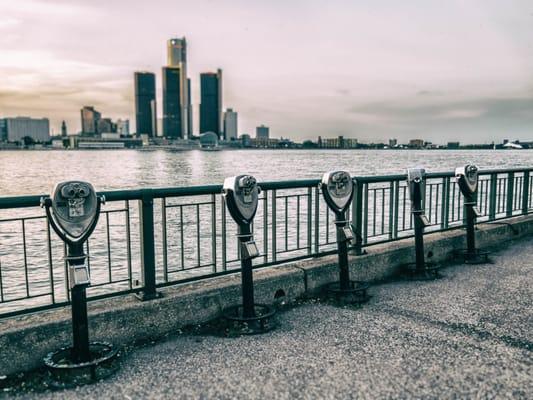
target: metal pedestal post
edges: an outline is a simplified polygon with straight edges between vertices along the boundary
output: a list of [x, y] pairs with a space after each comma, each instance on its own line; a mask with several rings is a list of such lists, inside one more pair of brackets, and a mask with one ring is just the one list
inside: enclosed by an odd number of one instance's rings
[[[242, 303], [242, 314], [244, 318], [252, 318], [256, 317], [254, 305], [254, 296], [253, 277], [252, 260], [249, 258], [242, 258], [241, 263], [242, 296], [243, 305]], [[241, 246], [252, 238], [250, 226], [249, 224], [239, 226], [239, 239]]]
[[406, 278], [417, 280], [429, 280], [443, 277], [438, 271], [438, 267], [433, 263], [429, 263], [425, 261], [424, 244], [424, 231], [425, 225], [422, 217], [424, 212], [421, 210], [414, 210], [412, 211], [414, 222], [415, 250], [415, 263], [410, 263], [405, 266], [404, 274]]
[[466, 223], [466, 236], [467, 248], [459, 251], [459, 255], [462, 256], [464, 262], [468, 264], [481, 264], [489, 262], [488, 256], [489, 252], [476, 249], [475, 232], [475, 225], [476, 213], [474, 209], [476, 202], [469, 202], [464, 204], [465, 205]]
[[[242, 305], [231, 307], [224, 311], [223, 315], [225, 319], [233, 323], [226, 332], [231, 336], [244, 334], [248, 335], [253, 334], [265, 333], [275, 328], [275, 324], [272, 318], [275, 314], [275, 309], [265, 304], [256, 304], [254, 300], [254, 293], [253, 272], [252, 259], [241, 257]], [[250, 224], [239, 225], [239, 232], [238, 236], [240, 245], [244, 247], [244, 243], [252, 240], [251, 228]]]
[[[52, 386], [60, 388], [70, 387], [94, 382], [110, 375], [116, 371], [119, 366], [113, 363], [118, 353], [118, 349], [114, 348], [111, 344], [104, 342], [89, 342], [86, 286], [79, 285], [71, 287], [71, 304], [73, 345], [62, 348], [47, 355], [44, 360], [46, 366], [52, 374]], [[83, 244], [68, 244], [68, 259], [69, 268], [76, 265], [83, 265], [88, 257], [83, 251]]]
[[[85, 362], [90, 360], [88, 325], [86, 290], [86, 286], [73, 286], [71, 290], [72, 331], [73, 335], [72, 360], [76, 363]], [[68, 245], [68, 261], [69, 267], [76, 265], [83, 265], [87, 257], [83, 252], [83, 245]]]
[[348, 244], [342, 233], [342, 229], [347, 226], [346, 216], [345, 212], [336, 214], [336, 218], [335, 222], [338, 251], [339, 273], [339, 281], [328, 284], [326, 288], [329, 295], [342, 304], [358, 303], [357, 304], [363, 303], [369, 300], [367, 292], [369, 285], [364, 282], [350, 280], [348, 257]]

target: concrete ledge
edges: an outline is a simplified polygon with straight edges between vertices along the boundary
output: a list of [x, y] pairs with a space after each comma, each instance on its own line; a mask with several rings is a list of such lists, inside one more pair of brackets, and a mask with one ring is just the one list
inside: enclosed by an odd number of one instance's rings
[[[157, 338], [190, 324], [199, 324], [218, 317], [222, 309], [240, 303], [240, 275], [236, 274], [162, 289], [164, 298], [141, 303], [130, 295], [89, 303], [89, 325], [91, 340], [105, 340], [120, 345]], [[0, 375], [8, 375], [42, 366], [42, 358], [49, 352], [71, 342], [70, 309], [66, 308], [0, 320], [0, 346], [2, 353], [0, 360]], [[256, 301], [269, 304], [274, 302], [275, 293], [283, 293], [289, 301], [305, 294], [314, 294], [325, 284], [338, 279], [337, 256], [333, 255], [254, 271]], [[367, 255], [350, 257], [352, 279], [375, 282], [390, 278], [397, 274], [401, 264], [412, 261], [414, 257], [413, 239], [403, 240], [369, 247]], [[521, 216], [494, 223], [479, 224], [476, 238], [480, 248], [489, 248], [533, 233], [533, 216]], [[449, 260], [454, 249], [459, 249], [465, 246], [464, 230], [452, 230], [444, 232], [427, 234], [425, 238], [426, 253], [432, 253], [432, 260], [438, 262]]]

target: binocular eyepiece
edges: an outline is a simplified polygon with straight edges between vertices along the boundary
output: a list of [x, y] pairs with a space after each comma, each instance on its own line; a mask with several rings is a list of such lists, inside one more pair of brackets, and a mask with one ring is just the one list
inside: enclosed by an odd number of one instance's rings
[[69, 199], [80, 198], [85, 198], [89, 196], [91, 189], [86, 185], [82, 183], [71, 183], [62, 187], [60, 192], [63, 198]]
[[255, 178], [254, 177], [249, 175], [246, 175], [241, 177], [238, 181], [238, 185], [239, 189], [249, 190], [254, 188], [255, 187], [257, 182]]

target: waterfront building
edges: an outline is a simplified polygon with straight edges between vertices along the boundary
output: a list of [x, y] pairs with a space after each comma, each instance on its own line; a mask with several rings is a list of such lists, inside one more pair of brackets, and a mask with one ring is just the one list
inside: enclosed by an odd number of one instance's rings
[[389, 139], [389, 147], [391, 147], [392, 148], [397, 146], [397, 139], [393, 138], [394, 139]]
[[7, 123], [6, 119], [0, 118], [0, 142], [3, 142], [7, 141]]
[[124, 136], [129, 136], [130, 134], [129, 121], [128, 119], [122, 120], [123, 119], [118, 119], [116, 123], [116, 131], [119, 135]]
[[68, 135], [66, 123], [63, 119], [61, 126], [61, 135], [62, 137], [66, 137]]
[[179, 67], [163, 67], [163, 135], [168, 138], [185, 138], [185, 132], [184, 128], [181, 98], [180, 94], [182, 91], [181, 71]]
[[265, 126], [266, 125], [262, 125], [258, 127], [256, 127], [256, 139], [269, 139], [269, 127]]
[[82, 134], [92, 136], [96, 135], [98, 132], [98, 122], [101, 117], [101, 113], [95, 110], [94, 106], [84, 106], [81, 110], [81, 120]]
[[116, 124], [112, 122], [113, 121], [109, 118], [102, 118], [98, 120], [97, 129], [97, 131], [100, 135], [104, 133], [116, 133]]
[[411, 139], [409, 142], [409, 147], [413, 148], [420, 149], [424, 147], [424, 141], [421, 139]]
[[217, 147], [218, 147], [218, 135], [213, 132], [208, 132], [201, 134], [199, 140], [200, 147], [206, 149], [213, 149]]
[[37, 142], [46, 142], [50, 140], [50, 133], [49, 120], [46, 118], [39, 119], [27, 117], [17, 117], [13, 118], [6, 118], [2, 120], [0, 118], [0, 137], [3, 141], [14, 142], [21, 142], [25, 137], [29, 137]]
[[180, 108], [180, 133], [178, 137], [183, 138], [192, 137], [192, 117], [191, 94], [191, 82], [187, 75], [187, 48], [186, 37], [181, 38], [172, 38], [167, 41], [167, 67], [179, 68], [179, 88], [178, 92]]
[[233, 140], [237, 140], [238, 130], [238, 116], [236, 112], [232, 110], [234, 109], [228, 108], [224, 115], [224, 136], [227, 141]]
[[212, 72], [201, 73], [200, 77], [201, 83], [200, 121], [200, 133], [209, 132], [215, 132], [221, 139], [223, 135], [222, 122], [222, 70], [218, 69], [216, 73]]
[[448, 142], [447, 144], [447, 148], [450, 149], [459, 149], [460, 145], [460, 142], [456, 141], [452, 141], [454, 142]]
[[240, 138], [242, 142], [242, 146], [245, 147], [250, 147], [251, 145], [251, 136], [248, 134], [242, 134], [240, 137]]
[[155, 74], [150, 72], [134, 72], [134, 79], [135, 103], [136, 129], [137, 135], [144, 134], [152, 137], [157, 135], [157, 131], [154, 127], [154, 123], [153, 122], [156, 117], [155, 111], [156, 87], [156, 81]]

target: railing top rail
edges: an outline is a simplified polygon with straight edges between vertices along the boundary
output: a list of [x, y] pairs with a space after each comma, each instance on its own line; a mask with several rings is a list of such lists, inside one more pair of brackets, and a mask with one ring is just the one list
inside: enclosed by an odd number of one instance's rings
[[[199, 186], [176, 187], [160, 188], [144, 188], [121, 190], [108, 191], [98, 192], [102, 195], [109, 201], [140, 200], [147, 197], [154, 198], [179, 197], [215, 194], [221, 193], [222, 189], [222, 185], [201, 185]], [[41, 198], [47, 196], [47, 194], [31, 195], [22, 196], [0, 197], [0, 209], [35, 207], [39, 207]], [[320, 183], [320, 179], [307, 179], [303, 180], [269, 181], [258, 183], [263, 190], [275, 190], [299, 188], [314, 187]], [[374, 183], [396, 181], [401, 181], [406, 179], [406, 174], [396, 174], [394, 175], [366, 176], [356, 176], [353, 178], [360, 182], [367, 183]], [[523, 167], [525, 168], [494, 169], [480, 170], [478, 174], [483, 175], [533, 171], [533, 167]], [[444, 172], [427, 173], [426, 177], [430, 179], [435, 178], [454, 177], [454, 171]]]

